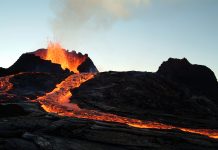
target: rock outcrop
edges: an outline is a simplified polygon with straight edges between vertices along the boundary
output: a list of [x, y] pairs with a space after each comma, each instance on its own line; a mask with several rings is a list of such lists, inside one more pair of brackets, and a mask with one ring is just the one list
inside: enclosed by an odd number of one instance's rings
[[211, 98], [216, 99], [218, 104], [218, 83], [215, 75], [212, 70], [205, 66], [192, 64], [185, 58], [183, 59], [175, 59], [171, 58], [167, 61], [162, 63], [162, 64], [157, 72], [157, 74], [161, 75], [165, 78], [178, 83], [180, 86], [184, 85], [188, 87], [196, 94], [201, 95], [205, 95]]
[[82, 64], [77, 67], [79, 68], [77, 68], [79, 72], [84, 73], [98, 73], [98, 71], [92, 60], [88, 57]]

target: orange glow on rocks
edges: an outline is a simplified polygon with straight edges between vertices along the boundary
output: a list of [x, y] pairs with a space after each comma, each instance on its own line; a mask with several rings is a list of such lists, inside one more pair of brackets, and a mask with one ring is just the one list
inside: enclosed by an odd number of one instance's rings
[[42, 108], [46, 111], [51, 113], [55, 113], [62, 116], [66, 116], [70, 117], [87, 119], [94, 120], [111, 122], [125, 124], [129, 126], [137, 128], [152, 129], [158, 129], [165, 130], [176, 129], [185, 132], [198, 134], [210, 137], [211, 138], [217, 138], [218, 140], [218, 130], [202, 129], [193, 129], [178, 127], [170, 125], [168, 125], [156, 122], [146, 121], [124, 117], [112, 114], [100, 112], [95, 110], [82, 109], [76, 104], [70, 103], [69, 99], [72, 95], [70, 91], [70, 89], [72, 89], [78, 87], [83, 83], [90, 79], [92, 79], [95, 75], [96, 74], [87, 73], [85, 74], [75, 74], [70, 76], [64, 80], [64, 81], [57, 85], [57, 86], [52, 92], [48, 93], [44, 96], [38, 98], [37, 101], [38, 101], [42, 104]]
[[78, 69], [77, 71], [78, 66], [84, 62], [88, 56], [87, 54], [83, 55], [81, 53], [77, 53], [74, 51], [70, 52], [62, 48], [60, 44], [58, 43], [54, 43], [50, 42], [48, 45], [48, 48], [43, 50], [39, 50], [34, 53], [35, 55], [40, 57], [40, 58], [45, 60], [49, 60], [53, 63], [60, 64], [63, 70], [64, 69], [69, 69], [69, 70], [74, 72], [75, 73], [79, 73]]
[[13, 84], [10, 83], [10, 78], [11, 78], [15, 75], [9, 75], [11, 76], [4, 77], [0, 77], [0, 93], [5, 93], [12, 89], [13, 88]]

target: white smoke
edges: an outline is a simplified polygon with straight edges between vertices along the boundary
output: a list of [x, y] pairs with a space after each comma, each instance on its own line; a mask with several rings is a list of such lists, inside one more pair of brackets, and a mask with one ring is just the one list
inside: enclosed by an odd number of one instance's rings
[[63, 38], [68, 39], [73, 35], [77, 34], [76, 35], [80, 34], [80, 31], [84, 32], [84, 30], [93, 30], [109, 28], [117, 22], [120, 21], [127, 21], [130, 19], [137, 18], [145, 7], [148, 5], [150, 0], [52, 0], [52, 9], [55, 14], [54, 18], [52, 21], [52, 27], [54, 34], [54, 36], [63, 39]]

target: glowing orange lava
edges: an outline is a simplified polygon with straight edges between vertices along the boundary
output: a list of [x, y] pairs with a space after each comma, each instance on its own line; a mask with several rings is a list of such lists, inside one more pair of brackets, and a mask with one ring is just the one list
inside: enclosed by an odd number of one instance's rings
[[78, 118], [88, 119], [102, 121], [112, 122], [126, 124], [132, 127], [138, 128], [159, 129], [165, 130], [172, 129], [177, 129], [186, 132], [198, 134], [207, 136], [211, 138], [217, 138], [218, 140], [218, 130], [202, 129], [192, 129], [173, 126], [160, 123], [157, 122], [145, 121], [129, 118], [107, 113], [103, 113], [95, 110], [82, 109], [76, 104], [70, 103], [70, 102], [69, 98], [73, 95], [70, 93], [70, 89], [78, 87], [83, 83], [88, 80], [94, 77], [94, 74], [88, 73], [84, 74], [76, 74], [72, 75], [67, 78], [61, 83], [57, 85], [57, 86], [52, 92], [48, 93], [44, 96], [38, 98], [37, 101], [39, 101], [42, 105], [42, 106], [47, 112], [56, 113], [62, 116], [66, 116]]
[[87, 55], [83, 55], [80, 53], [76, 53], [75, 51], [69, 52], [62, 48], [60, 44], [58, 43], [54, 43], [50, 42], [48, 45], [48, 48], [45, 50], [39, 50], [34, 53], [35, 55], [40, 57], [40, 58], [45, 60], [49, 60], [53, 63], [60, 64], [63, 69], [69, 69], [69, 70], [74, 72], [75, 73], [79, 73], [78, 69], [77, 71], [78, 66], [84, 62], [88, 56]]
[[11, 82], [10, 84], [10, 79], [15, 75], [9, 75], [11, 76], [4, 77], [0, 77], [0, 93], [4, 93], [9, 91], [9, 90], [13, 88], [13, 84]]

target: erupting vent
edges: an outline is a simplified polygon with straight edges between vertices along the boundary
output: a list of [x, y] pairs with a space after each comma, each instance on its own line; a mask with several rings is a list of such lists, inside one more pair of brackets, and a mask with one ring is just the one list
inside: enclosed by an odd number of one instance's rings
[[76, 69], [88, 58], [88, 55], [87, 54], [83, 55], [81, 53], [77, 53], [74, 51], [70, 52], [62, 48], [60, 44], [58, 43], [54, 43], [50, 42], [47, 49], [41, 49], [33, 53], [35, 54], [35, 55], [40, 57], [40, 58], [45, 60], [49, 60], [53, 63], [60, 64], [63, 69], [70, 69], [68, 70], [75, 72], [73, 73], [78, 73], [80, 72]]

